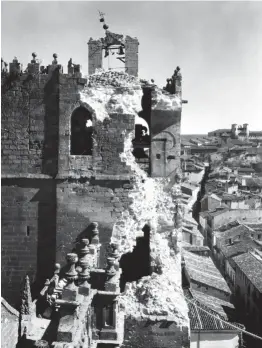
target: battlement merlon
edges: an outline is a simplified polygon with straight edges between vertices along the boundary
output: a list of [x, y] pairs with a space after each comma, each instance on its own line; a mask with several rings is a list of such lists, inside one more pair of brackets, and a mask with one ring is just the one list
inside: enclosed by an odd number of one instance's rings
[[88, 74], [90, 75], [95, 73], [96, 69], [101, 69], [102, 67], [102, 52], [103, 46], [101, 40], [95, 40], [91, 38], [90, 38], [88, 42]]

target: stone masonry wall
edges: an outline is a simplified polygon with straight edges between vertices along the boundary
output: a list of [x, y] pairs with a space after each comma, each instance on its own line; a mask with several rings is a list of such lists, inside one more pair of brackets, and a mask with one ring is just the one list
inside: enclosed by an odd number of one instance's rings
[[128, 181], [96, 180], [95, 179], [80, 183], [76, 180], [60, 182], [57, 189], [57, 262], [64, 263], [66, 253], [70, 252], [74, 246], [75, 239], [87, 230], [89, 224], [94, 221], [99, 222], [99, 234], [101, 246], [100, 267], [105, 266], [105, 254], [106, 244], [110, 242], [113, 227], [115, 222], [122, 212], [127, 209], [130, 204], [132, 199], [128, 197], [131, 186]]
[[127, 36], [125, 40], [125, 62], [126, 72], [131, 75], [136, 76], [138, 76], [138, 47], [139, 43], [137, 39], [136, 38], [132, 38], [128, 36]]
[[[58, 134], [58, 92], [57, 88], [58, 80], [58, 72], [54, 71], [52, 75], [40, 75], [38, 71], [33, 74], [26, 73], [14, 77], [8, 76], [2, 78], [2, 175], [20, 174], [25, 173], [53, 175], [56, 171]], [[9, 84], [13, 78], [12, 85]]]
[[13, 305], [18, 305], [21, 284], [26, 274], [29, 275], [31, 282], [36, 283], [37, 279], [40, 285], [52, 271], [54, 260], [55, 262], [56, 228], [56, 196], [55, 186], [53, 180], [19, 179], [6, 179], [2, 181], [2, 232], [1, 236], [2, 254], [2, 295]]

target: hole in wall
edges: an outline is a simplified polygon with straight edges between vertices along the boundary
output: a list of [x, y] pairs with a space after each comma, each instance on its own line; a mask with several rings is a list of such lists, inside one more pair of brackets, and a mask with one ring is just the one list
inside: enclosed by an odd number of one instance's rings
[[30, 227], [28, 226], [26, 226], [26, 236], [29, 237], [30, 235]]
[[128, 253], [123, 255], [120, 260], [120, 266], [122, 270], [120, 281], [120, 287], [121, 291], [124, 291], [125, 285], [127, 282], [131, 282], [136, 281], [140, 279], [145, 276], [151, 275], [150, 258], [150, 228], [147, 224], [143, 227], [142, 231], [144, 235], [141, 237], [136, 238], [136, 245], [133, 250], [132, 253]]

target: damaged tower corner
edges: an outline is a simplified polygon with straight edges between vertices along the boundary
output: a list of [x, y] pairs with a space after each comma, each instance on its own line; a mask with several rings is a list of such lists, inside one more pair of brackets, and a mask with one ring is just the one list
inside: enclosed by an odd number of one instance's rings
[[[182, 211], [180, 203], [180, 132], [182, 105], [182, 77], [179, 68], [166, 90], [138, 78], [138, 39], [109, 32], [105, 24], [106, 38], [88, 41], [89, 77], [83, 79], [80, 65], [68, 61], [68, 73], [64, 73], [55, 53], [51, 65], [41, 68], [35, 60], [35, 52], [26, 72], [20, 70], [17, 57], [10, 66], [10, 73], [2, 68], [2, 126], [3, 130], [2, 149], [2, 196], [3, 206], [2, 243], [5, 250], [10, 250], [10, 254], [4, 253], [2, 261], [2, 294], [14, 307], [20, 300], [20, 280], [27, 275], [19, 322], [25, 329], [19, 342], [27, 347], [126, 348], [168, 348], [188, 348], [190, 344], [189, 322], [186, 302], [182, 291], [180, 246]], [[124, 71], [102, 71], [103, 51], [117, 49], [120, 57], [124, 53]], [[16, 254], [12, 254], [12, 246], [16, 244]], [[35, 281], [30, 290], [29, 278]]]

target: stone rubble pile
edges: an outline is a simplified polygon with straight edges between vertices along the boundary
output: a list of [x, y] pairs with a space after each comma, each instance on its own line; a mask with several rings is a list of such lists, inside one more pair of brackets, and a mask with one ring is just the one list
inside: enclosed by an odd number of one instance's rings
[[100, 70], [96, 70], [96, 73], [88, 77], [88, 86], [91, 87], [102, 86], [123, 87], [134, 87], [135, 85], [140, 86], [141, 84], [141, 80], [134, 76], [132, 76], [122, 71], [116, 71], [108, 70], [110, 71], [105, 71], [102, 69], [98, 69]]

